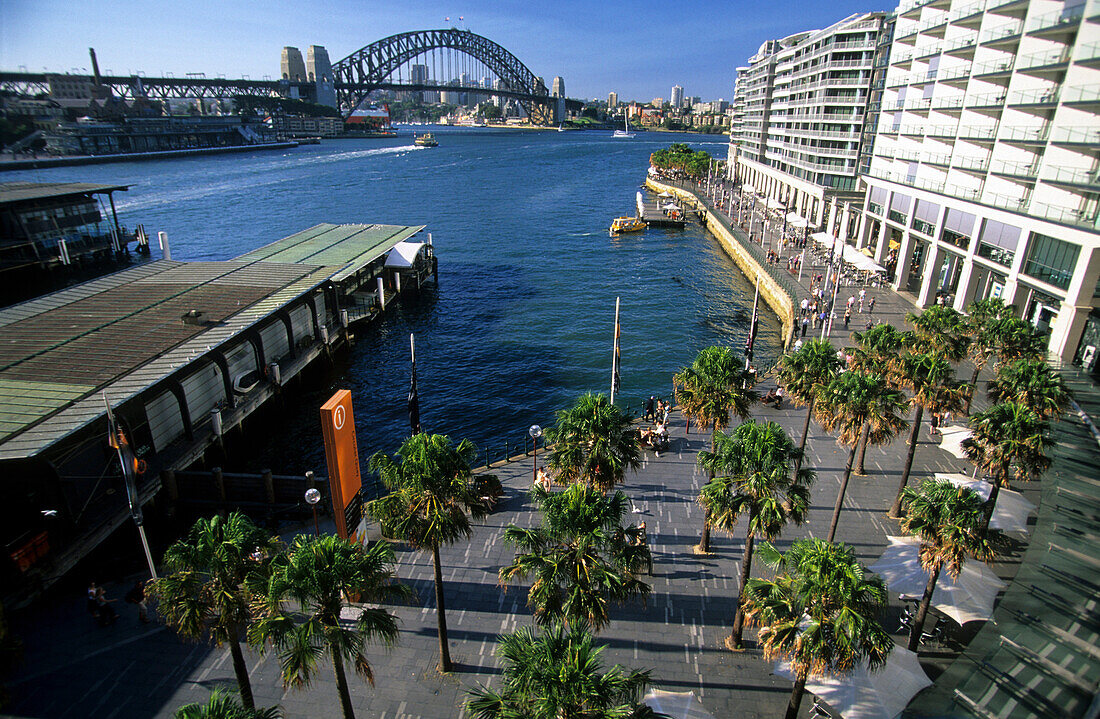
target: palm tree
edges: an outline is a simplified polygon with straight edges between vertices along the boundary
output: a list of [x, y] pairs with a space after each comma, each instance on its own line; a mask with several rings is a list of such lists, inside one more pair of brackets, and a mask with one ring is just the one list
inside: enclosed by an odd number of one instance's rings
[[[758, 423], [750, 421], [737, 427], [731, 434], [718, 433], [715, 452], [700, 452], [700, 462], [716, 475], [701, 491], [699, 499], [715, 527], [732, 534], [742, 514], [748, 519], [740, 583], [742, 590], [750, 577], [754, 541], [757, 537], [774, 542], [789, 521], [801, 526], [807, 514], [810, 502], [810, 489], [815, 477], [811, 469], [792, 469], [802, 454], [782, 428], [774, 422]], [[739, 600], [728, 645], [732, 650], [741, 648], [744, 622], [744, 604]]]
[[765, 542], [759, 550], [762, 559], [780, 573], [774, 580], [750, 579], [745, 592], [746, 611], [751, 620], [761, 627], [759, 634], [765, 657], [788, 659], [795, 674], [795, 682], [786, 713], [786, 719], [797, 719], [807, 679], [812, 675], [848, 673], [858, 664], [866, 662], [871, 671], [884, 665], [894, 644], [878, 619], [887, 602], [887, 590], [881, 579], [871, 574], [857, 561], [851, 548], [817, 539], [797, 540], [784, 555]]
[[839, 374], [843, 364], [831, 342], [813, 339], [807, 342], [798, 350], [784, 355], [780, 360], [778, 374], [779, 381], [792, 401], [799, 405], [807, 405], [807, 412], [799, 446], [800, 453], [796, 461], [795, 470], [797, 474], [803, 460], [817, 392]]
[[994, 556], [993, 546], [982, 528], [982, 500], [972, 489], [956, 486], [945, 480], [924, 480], [918, 489], [906, 487], [903, 492], [906, 514], [901, 523], [902, 530], [920, 539], [919, 555], [922, 567], [929, 573], [929, 579], [912, 626], [908, 647], [909, 651], [916, 651], [934, 591], [942, 569], [946, 566], [951, 577], [957, 578], [967, 557], [972, 556], [984, 562]]
[[243, 707], [249, 710], [255, 709], [248, 671], [240, 644], [250, 620], [250, 602], [252, 598], [246, 582], [266, 574], [271, 557], [277, 549], [277, 540], [238, 511], [225, 517], [199, 518], [185, 536], [166, 549], [163, 562], [169, 574], [150, 583], [149, 593], [159, 601], [158, 611], [181, 636], [196, 640], [207, 635], [217, 646], [228, 645]]
[[369, 461], [370, 471], [378, 473], [390, 493], [366, 504], [366, 512], [380, 522], [384, 536], [406, 541], [416, 548], [431, 552], [434, 564], [435, 591], [441, 672], [451, 672], [452, 666], [448, 644], [443, 581], [439, 551], [440, 547], [471, 536], [470, 520], [487, 516], [488, 507], [471, 475], [471, 465], [477, 454], [477, 447], [466, 438], [456, 446], [447, 435], [422, 433], [406, 438], [394, 459], [379, 451]]
[[249, 632], [249, 640], [256, 646], [274, 645], [279, 657], [284, 687], [308, 687], [317, 671], [319, 661], [326, 653], [331, 657], [344, 719], [355, 719], [344, 666], [346, 661], [373, 685], [373, 672], [363, 652], [365, 642], [377, 639], [390, 646], [398, 637], [397, 617], [379, 607], [355, 606], [357, 615], [351, 627], [341, 622], [341, 612], [354, 606], [346, 598], [354, 596], [359, 603], [379, 603], [406, 599], [412, 595], [407, 587], [395, 581], [393, 548], [383, 540], [367, 546], [332, 535], [317, 537], [299, 535], [287, 551], [273, 560], [270, 577], [256, 586], [258, 598], [254, 603], [256, 619]]
[[593, 646], [591, 635], [583, 624], [571, 625], [556, 623], [537, 635], [531, 628], [523, 628], [498, 640], [497, 654], [504, 662], [502, 688], [499, 693], [483, 685], [469, 692], [464, 710], [475, 719], [640, 719], [660, 716], [639, 702], [651, 680], [649, 672], [624, 669], [617, 664], [604, 673], [601, 657], [604, 646]]
[[899, 357], [896, 374], [901, 384], [912, 393], [908, 404], [916, 409], [909, 440], [909, 446], [899, 487], [889, 513], [890, 517], [897, 517], [901, 509], [902, 491], [907, 486], [918, 441], [924, 409], [936, 414], [957, 411], [961, 408], [965, 390], [955, 379], [954, 370], [950, 362], [936, 351], [906, 353]]
[[[674, 388], [677, 401], [685, 415], [696, 420], [702, 426], [712, 428], [712, 452], [715, 447], [717, 433], [728, 426], [731, 413], [743, 420], [750, 416], [753, 404], [759, 400], [759, 393], [752, 389], [753, 377], [747, 370], [743, 360], [728, 347], [713, 346], [702, 349], [692, 364], [674, 376]], [[710, 537], [708, 518], [705, 513], [700, 543], [695, 548], [695, 553], [709, 554]]]
[[557, 412], [557, 425], [547, 430], [547, 445], [551, 447], [546, 460], [556, 481], [562, 484], [581, 482], [605, 491], [624, 481], [627, 469], [637, 469], [641, 463], [641, 455], [631, 417], [603, 395], [588, 393], [577, 398], [572, 407]]
[[907, 313], [906, 318], [914, 327], [913, 332], [917, 347], [923, 352], [934, 352], [953, 362], [958, 362], [966, 357], [970, 339], [967, 333], [966, 316], [954, 309], [944, 305], [933, 305], [919, 314]]
[[830, 543], [834, 538], [861, 433], [865, 434], [868, 442], [877, 445], [886, 444], [909, 425], [900, 415], [905, 403], [904, 393], [890, 387], [883, 375], [850, 371], [844, 373], [820, 390], [816, 403], [817, 420], [827, 431], [836, 433], [838, 442], [850, 448], [848, 460], [835, 505], [828, 537]]
[[965, 413], [969, 415], [974, 392], [980, 374], [996, 353], [999, 346], [997, 329], [1001, 321], [1012, 316], [1012, 308], [1006, 305], [999, 297], [975, 301], [967, 308], [968, 316], [963, 328], [970, 341], [968, 347], [968, 355], [974, 369], [969, 385]]
[[174, 719], [279, 719], [283, 714], [277, 706], [263, 709], [247, 709], [231, 695], [215, 689], [206, 703], [193, 703], [179, 707], [173, 715]]
[[1011, 401], [995, 405], [970, 417], [971, 436], [962, 441], [963, 452], [978, 469], [991, 477], [992, 488], [986, 503], [982, 524], [983, 530], [988, 527], [1000, 488], [1008, 486], [1011, 480], [1027, 481], [1038, 477], [1051, 464], [1046, 452], [1053, 443], [1049, 425], [1033, 410], [1025, 405]]
[[996, 378], [989, 383], [988, 396], [992, 403], [1017, 402], [1032, 409], [1043, 419], [1054, 419], [1059, 417], [1072, 400], [1072, 395], [1061, 376], [1056, 373], [1044, 361], [1018, 359], [999, 366]]
[[502, 583], [534, 576], [528, 595], [528, 605], [534, 609], [536, 621], [544, 625], [559, 621], [574, 625], [584, 624], [598, 631], [609, 622], [608, 607], [610, 602], [648, 596], [651, 587], [637, 578], [641, 571], [652, 565], [650, 551], [644, 540], [644, 531], [633, 525], [624, 528], [623, 519], [630, 504], [621, 490], [607, 495], [587, 485], [574, 484], [561, 492], [550, 492], [536, 486], [531, 492], [543, 515], [540, 527], [525, 529], [511, 524], [504, 532], [504, 540], [518, 549], [512, 565], [501, 568], [499, 575]]
[[1008, 316], [997, 323], [995, 330], [998, 344], [998, 356], [1000, 364], [1019, 359], [1040, 360], [1044, 358], [1048, 339], [1034, 326], [1025, 320], [1012, 316]]
[[[881, 375], [890, 387], [896, 388], [900, 385], [897, 373], [897, 362], [899, 354], [904, 348], [912, 345], [914, 338], [912, 332], [903, 332], [888, 324], [880, 324], [864, 332], [853, 332], [852, 337], [856, 344], [850, 351], [852, 369], [869, 375], [876, 374]], [[861, 476], [865, 474], [865, 459], [869, 428], [866, 424], [862, 429], [862, 436], [855, 474]]]

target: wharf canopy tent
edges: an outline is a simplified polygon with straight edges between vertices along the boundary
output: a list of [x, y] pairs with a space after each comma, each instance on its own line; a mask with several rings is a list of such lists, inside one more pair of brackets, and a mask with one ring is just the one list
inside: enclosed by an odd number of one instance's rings
[[784, 207], [783, 203], [773, 198], [769, 198], [766, 203], [767, 208], [772, 210], [776, 210], [781, 209]]
[[[1038, 511], [1035, 505], [1018, 492], [1003, 488], [999, 491], [990, 524], [992, 528], [1008, 532], [1028, 533], [1027, 520], [1029, 515]], [[935, 479], [948, 481], [957, 486], [971, 489], [984, 501], [988, 500], [992, 486], [987, 482], [956, 473], [935, 473]]]
[[663, 191], [656, 196], [660, 198], [666, 199], [674, 197], [675, 196], [671, 193], [667, 191]]
[[715, 719], [714, 715], [708, 712], [693, 692], [673, 692], [651, 689], [643, 698], [642, 703], [648, 706], [655, 711], [676, 719]]
[[385, 267], [390, 268], [408, 268], [412, 267], [417, 257], [423, 250], [427, 243], [403, 241], [396, 244], [387, 257]]
[[[806, 689], [825, 702], [845, 719], [893, 719], [901, 714], [913, 696], [932, 683], [920, 666], [917, 654], [899, 646], [894, 646], [885, 665], [875, 672], [869, 672], [866, 663], [858, 664], [849, 675], [814, 675], [807, 680]], [[795, 677], [789, 662], [781, 661], [775, 664], [774, 673], [793, 681]]]
[[794, 212], [791, 212], [786, 215], [786, 220], [789, 226], [800, 229], [803, 228], [808, 227], [808, 221], [804, 218]]
[[[992, 615], [993, 607], [997, 594], [1007, 585], [995, 575], [987, 565], [971, 558], [963, 566], [958, 578], [953, 580], [945, 569], [941, 572], [932, 596], [931, 604], [960, 625], [972, 621], [989, 619]], [[888, 536], [889, 545], [883, 555], [868, 569], [881, 575], [886, 581], [889, 591], [900, 594], [904, 598], [921, 598], [930, 577], [919, 562], [919, 538]]]
[[953, 425], [940, 428], [941, 438], [939, 444], [942, 449], [952, 455], [959, 459], [966, 459], [966, 456], [962, 449], [962, 441], [972, 435], [971, 430], [965, 426], [957, 425]]

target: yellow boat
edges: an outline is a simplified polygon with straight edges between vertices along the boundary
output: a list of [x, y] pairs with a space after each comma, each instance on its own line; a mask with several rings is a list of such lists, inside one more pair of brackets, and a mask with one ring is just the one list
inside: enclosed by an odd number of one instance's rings
[[614, 219], [610, 227], [610, 233], [624, 233], [641, 231], [646, 229], [647, 225], [641, 219], [634, 217], [619, 217]]
[[435, 139], [433, 133], [427, 133], [414, 137], [414, 144], [423, 147], [435, 147], [439, 144]]

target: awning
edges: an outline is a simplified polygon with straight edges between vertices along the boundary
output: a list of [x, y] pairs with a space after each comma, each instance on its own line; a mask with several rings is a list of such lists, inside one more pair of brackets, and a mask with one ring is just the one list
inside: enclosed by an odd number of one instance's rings
[[755, 193], [755, 188], [750, 185], [743, 185], [741, 189], [745, 193], [751, 195]]
[[768, 198], [766, 204], [767, 208], [770, 209], [775, 210], [784, 208], [783, 203], [773, 198]]
[[829, 233], [823, 231], [817, 232], [811, 235], [812, 239], [816, 242], [823, 245], [833, 246], [837, 241], [835, 237]]
[[402, 241], [396, 244], [387, 257], [385, 267], [390, 268], [408, 268], [412, 267], [417, 257], [426, 245], [427, 243]]

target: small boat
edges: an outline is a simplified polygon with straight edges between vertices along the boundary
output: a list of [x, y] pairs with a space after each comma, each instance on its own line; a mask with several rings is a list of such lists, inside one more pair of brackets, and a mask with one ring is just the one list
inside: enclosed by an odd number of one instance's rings
[[615, 130], [613, 133], [613, 138], [632, 138], [635, 136], [634, 133], [630, 133], [629, 130], [628, 119], [626, 114], [624, 111], [624, 130]]
[[610, 232], [614, 234], [634, 232], [645, 230], [647, 226], [641, 219], [634, 217], [619, 217], [614, 219], [610, 227]]
[[433, 133], [426, 133], [422, 135], [416, 136], [414, 140], [414, 145], [422, 147], [435, 147], [439, 144], [435, 139]]
[[558, 132], [564, 132], [564, 129], [562, 124], [559, 124], [559, 126], [557, 129]]

